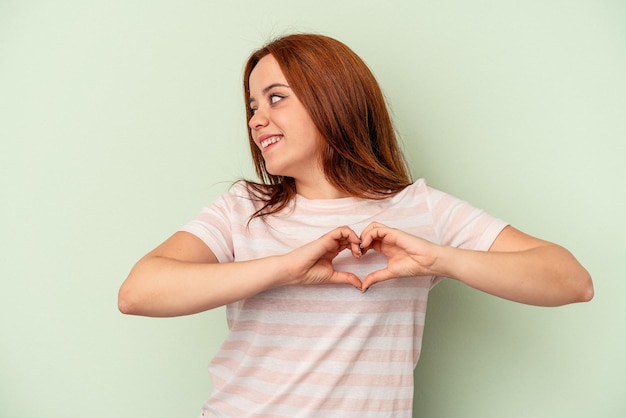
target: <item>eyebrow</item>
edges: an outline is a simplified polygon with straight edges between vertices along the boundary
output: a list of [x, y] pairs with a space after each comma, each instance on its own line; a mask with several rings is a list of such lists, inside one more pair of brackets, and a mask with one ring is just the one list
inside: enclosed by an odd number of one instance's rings
[[[262, 90], [262, 95], [266, 95], [269, 91], [276, 87], [279, 87], [290, 88], [288, 85], [280, 83], [274, 83], [266, 87]], [[250, 96], [249, 99], [249, 103], [251, 103], [257, 99], [252, 98], [254, 97], [252, 96]]]

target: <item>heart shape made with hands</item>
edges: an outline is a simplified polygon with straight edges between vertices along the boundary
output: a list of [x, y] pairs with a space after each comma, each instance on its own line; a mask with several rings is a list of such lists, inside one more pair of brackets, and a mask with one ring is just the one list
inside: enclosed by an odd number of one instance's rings
[[[429, 275], [435, 274], [432, 268], [436, 258], [436, 251], [438, 246], [428, 241], [400, 230], [379, 223], [373, 222], [366, 227], [359, 236], [348, 226], [339, 227], [326, 234], [317, 240], [317, 251], [315, 264], [323, 260], [327, 261], [326, 268], [330, 267], [333, 271], [324, 279], [314, 281], [319, 282], [343, 283], [350, 284], [364, 292], [372, 285], [379, 282], [396, 278]], [[369, 273], [361, 280], [353, 272], [338, 272], [332, 266], [332, 261], [338, 254], [346, 249], [350, 250], [354, 258], [361, 259], [368, 251], [375, 251], [385, 256], [388, 264], [383, 268]]]

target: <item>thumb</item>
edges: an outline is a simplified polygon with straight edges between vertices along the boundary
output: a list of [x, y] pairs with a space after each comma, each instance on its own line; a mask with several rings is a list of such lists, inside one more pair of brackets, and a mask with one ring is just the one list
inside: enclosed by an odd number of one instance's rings
[[368, 288], [377, 283], [388, 280], [393, 278], [390, 272], [386, 269], [382, 269], [370, 273], [365, 277], [361, 285], [362, 292], [365, 292]]
[[336, 283], [342, 283], [351, 285], [356, 288], [360, 290], [362, 289], [362, 285], [361, 281], [355, 274], [348, 272], [334, 272], [329, 282]]

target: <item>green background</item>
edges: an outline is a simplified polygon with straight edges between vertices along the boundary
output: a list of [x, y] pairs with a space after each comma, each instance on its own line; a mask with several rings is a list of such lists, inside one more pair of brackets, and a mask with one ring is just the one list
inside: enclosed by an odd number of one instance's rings
[[196, 417], [212, 386], [205, 368], [225, 335], [223, 309], [183, 318], [157, 319], [124, 316], [116, 310], [117, 289], [136, 260], [180, 227], [240, 176], [251, 175], [240, 77], [247, 54], [273, 36], [296, 31], [320, 32], [344, 41], [366, 60], [377, 76], [389, 100], [415, 177], [425, 177], [431, 185], [468, 200], [527, 232], [565, 245], [592, 272], [597, 295], [591, 303], [551, 309], [525, 306], [487, 296], [448, 279], [432, 291], [422, 357], [416, 371], [415, 417], [429, 418], [481, 417], [622, 418], [626, 415], [626, 285], [623, 266], [626, 247], [626, 3], [620, 0], [348, 1], [236, 1], [0, 0], [0, 279], [0, 417]]

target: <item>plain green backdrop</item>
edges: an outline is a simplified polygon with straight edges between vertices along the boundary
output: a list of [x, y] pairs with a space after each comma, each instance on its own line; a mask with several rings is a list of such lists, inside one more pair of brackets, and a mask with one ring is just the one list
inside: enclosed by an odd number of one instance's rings
[[82, 417], [151, 418], [196, 417], [212, 386], [205, 368], [226, 334], [223, 309], [183, 318], [157, 319], [123, 316], [116, 307], [117, 289], [136, 260], [171, 234], [240, 177], [251, 176], [240, 77], [247, 54], [273, 36], [302, 30], [323, 33], [344, 41], [366, 60], [377, 76], [389, 101], [415, 177], [425, 177], [430, 184], [467, 200], [523, 230], [568, 247], [591, 272], [597, 295], [591, 303], [555, 308], [530, 307], [487, 296], [448, 279], [434, 289], [431, 296], [422, 357], [416, 371], [415, 417], [429, 418], [588, 418], [623, 418], [626, 414], [626, 320], [624, 264], [626, 245], [626, 2], [605, 0], [283, 1], [240, 1], [0, 0], [0, 279], [0, 417]]

